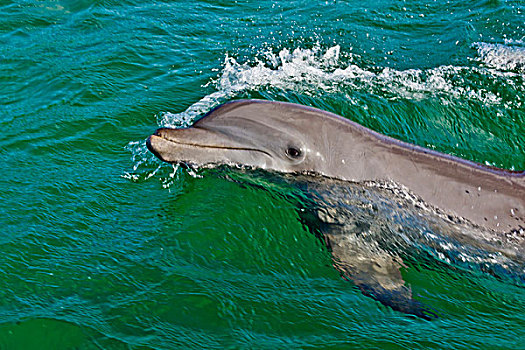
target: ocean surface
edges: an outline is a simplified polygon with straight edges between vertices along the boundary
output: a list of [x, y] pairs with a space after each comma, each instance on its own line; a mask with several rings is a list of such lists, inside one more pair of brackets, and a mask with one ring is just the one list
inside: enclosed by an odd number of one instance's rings
[[[293, 180], [273, 181], [277, 175], [226, 169], [185, 169], [160, 162], [146, 150], [145, 140], [158, 126], [186, 127], [217, 105], [234, 99], [249, 98], [294, 102], [330, 111], [398, 139], [492, 166], [525, 170], [525, 4], [522, 0], [434, 1], [276, 1], [0, 0], [0, 349], [159, 349], [242, 348], [265, 349], [313, 348], [351, 349], [525, 349], [525, 273], [523, 265], [510, 272], [499, 262], [454, 259], [421, 242], [416, 250], [391, 251], [405, 260], [402, 275], [417, 299], [440, 314], [432, 322], [395, 311], [366, 296], [335, 270], [329, 250], [300, 220]], [[433, 235], [415, 226], [419, 239]]]

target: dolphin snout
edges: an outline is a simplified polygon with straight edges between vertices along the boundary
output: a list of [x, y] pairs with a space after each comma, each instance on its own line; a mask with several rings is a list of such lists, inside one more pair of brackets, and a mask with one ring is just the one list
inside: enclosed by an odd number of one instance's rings
[[161, 147], [160, 143], [161, 139], [166, 139], [167, 130], [170, 130], [167, 128], [159, 128], [150, 136], [148, 138], [146, 142], [146, 145], [149, 151], [151, 152], [157, 157], [164, 160], [162, 156], [159, 151]]

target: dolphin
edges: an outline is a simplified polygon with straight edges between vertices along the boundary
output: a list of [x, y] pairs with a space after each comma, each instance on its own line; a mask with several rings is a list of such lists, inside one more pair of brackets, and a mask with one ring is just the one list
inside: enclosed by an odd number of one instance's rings
[[[161, 128], [147, 139], [147, 148], [165, 162], [190, 164], [200, 167], [211, 167], [224, 164], [276, 171], [283, 173], [308, 174], [354, 183], [366, 182], [395, 184], [445, 216], [492, 233], [498, 239], [507, 235], [522, 236], [525, 229], [525, 171], [520, 172], [494, 168], [400, 141], [378, 133], [338, 115], [318, 109], [290, 103], [258, 100], [237, 100], [222, 105], [212, 110], [188, 128], [181, 129]], [[345, 225], [323, 225], [321, 232], [332, 252], [335, 266], [355, 283], [364, 293], [397, 310], [427, 318], [435, 317], [435, 313], [411, 298], [410, 290], [405, 286], [398, 270], [403, 262], [378, 248], [368, 252], [357, 242], [341, 238], [340, 232]]]
[[184, 129], [159, 128], [147, 141], [148, 148], [161, 160], [178, 163], [184, 162], [201, 166], [213, 164], [242, 165], [288, 173], [308, 172], [347, 181], [391, 181], [407, 188], [427, 203], [452, 215], [469, 220], [473, 224], [499, 232], [525, 229], [525, 171], [519, 172], [489, 167], [480, 164], [400, 141], [380, 134], [347, 119], [328, 112], [296, 104], [256, 100], [241, 100], [224, 104], [212, 110], [190, 128]]

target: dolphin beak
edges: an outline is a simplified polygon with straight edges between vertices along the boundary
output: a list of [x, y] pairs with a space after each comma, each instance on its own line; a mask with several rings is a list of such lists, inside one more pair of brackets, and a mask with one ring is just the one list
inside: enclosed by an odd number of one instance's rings
[[181, 146], [185, 144], [182, 140], [189, 138], [185, 137], [180, 137], [183, 133], [189, 129], [180, 129], [158, 128], [153, 134], [149, 136], [146, 142], [147, 147], [149, 151], [153, 153], [155, 156], [164, 161], [171, 162], [175, 161], [172, 158], [174, 151], [176, 152]]
[[167, 128], [161, 128], [156, 130], [153, 134], [149, 136], [146, 142], [146, 145], [149, 151], [153, 153], [155, 156], [164, 161], [169, 161], [162, 157], [162, 155], [160, 151], [162, 148], [161, 144], [165, 141], [165, 137], [161, 136], [166, 132]]
[[163, 160], [161, 156], [157, 151], [153, 145], [154, 144], [157, 142], [155, 139], [160, 137], [155, 134], [151, 134], [153, 135], [149, 136], [146, 142], [146, 145], [149, 151], [155, 155], [158, 158]]
[[238, 139], [220, 132], [197, 127], [191, 127], [189, 128], [181, 129], [161, 128], [156, 130], [146, 141], [147, 147], [152, 153], [163, 161], [180, 163], [185, 162], [200, 164], [219, 163], [235, 163], [240, 153], [252, 153], [262, 154], [271, 157], [266, 151], [258, 149], [244, 140]]

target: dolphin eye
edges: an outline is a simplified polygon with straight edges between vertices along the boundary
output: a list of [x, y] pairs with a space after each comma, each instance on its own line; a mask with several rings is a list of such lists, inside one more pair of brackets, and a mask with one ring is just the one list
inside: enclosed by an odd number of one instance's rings
[[299, 158], [302, 154], [301, 150], [293, 146], [289, 146], [286, 150], [286, 154], [291, 158], [295, 159]]

